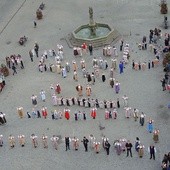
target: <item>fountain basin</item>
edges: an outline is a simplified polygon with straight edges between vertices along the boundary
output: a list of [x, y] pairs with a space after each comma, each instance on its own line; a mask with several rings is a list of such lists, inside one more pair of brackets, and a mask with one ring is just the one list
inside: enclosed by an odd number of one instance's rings
[[92, 44], [94, 48], [95, 47], [98, 47], [108, 45], [112, 43], [117, 37], [118, 39], [119, 34], [117, 30], [113, 29], [112, 30], [108, 24], [98, 23], [96, 23], [96, 33], [95, 35], [91, 35], [90, 27], [89, 24], [83, 25], [82, 25], [76, 29], [72, 32], [69, 39], [72, 45], [75, 46], [80, 46], [84, 43], [88, 44]]

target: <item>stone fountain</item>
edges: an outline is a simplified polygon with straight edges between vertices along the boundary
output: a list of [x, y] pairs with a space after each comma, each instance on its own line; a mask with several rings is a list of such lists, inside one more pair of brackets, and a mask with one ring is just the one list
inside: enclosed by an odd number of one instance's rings
[[76, 46], [81, 46], [84, 42], [87, 44], [92, 44], [94, 48], [95, 47], [99, 47], [107, 45], [109, 45], [115, 40], [120, 36], [118, 35], [120, 35], [117, 30], [113, 29], [107, 24], [101, 23], [97, 23], [94, 21], [93, 14], [93, 8], [91, 7], [89, 7], [89, 24], [83, 25], [80, 26], [76, 29], [70, 34], [68, 39], [71, 44], [71, 47]]

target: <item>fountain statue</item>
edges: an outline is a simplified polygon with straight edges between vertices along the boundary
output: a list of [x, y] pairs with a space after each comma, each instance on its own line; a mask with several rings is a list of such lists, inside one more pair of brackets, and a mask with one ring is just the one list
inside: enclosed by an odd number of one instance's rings
[[103, 46], [111, 44], [111, 42], [118, 38], [119, 34], [120, 35], [117, 30], [113, 29], [107, 24], [101, 23], [97, 23], [94, 21], [93, 14], [93, 8], [91, 7], [89, 7], [89, 23], [84, 25], [79, 26], [79, 27], [72, 32], [69, 37], [68, 37], [71, 44], [69, 45], [76, 46], [80, 46], [84, 43], [89, 44], [93, 44], [93, 47], [96, 47]]
[[89, 25], [90, 31], [92, 36], [96, 36], [96, 23], [94, 22], [93, 15], [93, 8], [91, 7], [89, 7]]

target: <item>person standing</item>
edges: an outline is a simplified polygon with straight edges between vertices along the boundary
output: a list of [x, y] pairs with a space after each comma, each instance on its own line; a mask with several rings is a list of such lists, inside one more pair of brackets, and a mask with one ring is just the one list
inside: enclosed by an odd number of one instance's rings
[[88, 84], [86, 87], [86, 95], [89, 96], [91, 95], [91, 88]]
[[133, 116], [135, 121], [137, 121], [139, 114], [139, 110], [135, 108], [134, 107]]
[[12, 65], [13, 75], [16, 74], [17, 74], [16, 68], [14, 64]]
[[34, 22], [34, 28], [38, 27], [37, 26], [37, 24], [35, 20]]
[[102, 73], [102, 82], [105, 82], [106, 81], [106, 77], [104, 73]]
[[155, 161], [155, 157], [156, 149], [154, 145], [150, 145], [148, 148], [148, 152], [150, 153], [150, 159], [152, 159], [152, 157]]
[[37, 139], [38, 137], [34, 134], [32, 134], [30, 138], [31, 138], [33, 147], [36, 148], [38, 147], [38, 143]]
[[95, 149], [96, 154], [98, 154], [100, 150], [100, 142], [95, 142], [93, 143], [94, 147], [94, 151]]
[[33, 95], [32, 94], [31, 101], [32, 99], [32, 104], [35, 106], [37, 106], [37, 96]]
[[41, 99], [44, 103], [45, 101], [46, 97], [44, 89], [43, 91], [42, 89], [40, 93]]
[[159, 130], [157, 129], [156, 128], [153, 132], [153, 139], [155, 143], [159, 142]]
[[48, 113], [47, 112], [47, 108], [43, 106], [41, 110], [42, 114], [42, 115], [46, 120]]
[[107, 155], [109, 155], [110, 145], [110, 144], [107, 139], [105, 142], [105, 147]]
[[60, 94], [61, 92], [61, 88], [59, 84], [58, 85], [57, 83], [56, 88], [55, 90], [57, 94]]
[[9, 139], [9, 144], [11, 148], [14, 148], [15, 146], [15, 137], [12, 135], [10, 135], [8, 139]]
[[132, 157], [132, 152], [131, 148], [133, 147], [132, 143], [129, 141], [128, 141], [125, 146], [126, 146], [127, 152], [127, 158], [129, 156], [129, 152], [131, 157]]
[[120, 155], [122, 151], [122, 146], [120, 140], [116, 140], [114, 143], [114, 146], [116, 150], [117, 155]]
[[25, 136], [23, 135], [18, 135], [19, 143], [21, 147], [24, 147], [25, 145]]
[[0, 147], [4, 146], [3, 145], [3, 135], [0, 135]]
[[31, 49], [29, 52], [29, 57], [30, 55], [31, 62], [33, 62], [33, 54]]
[[68, 120], [70, 119], [70, 110], [67, 108], [64, 109], [65, 118]]
[[141, 126], [144, 126], [145, 118], [146, 115], [142, 112], [140, 116], [140, 118], [139, 122]]
[[96, 117], [96, 111], [97, 109], [96, 108], [92, 108], [91, 112], [91, 116], [94, 120]]
[[116, 80], [115, 86], [115, 90], [116, 94], [118, 94], [120, 90], [120, 83], [117, 81]]
[[70, 150], [70, 138], [69, 137], [65, 137], [65, 141], [66, 151], [69, 150]]
[[74, 151], [78, 151], [79, 145], [79, 139], [75, 137], [72, 139], [73, 143], [73, 148], [76, 150]]
[[24, 116], [24, 114], [23, 107], [18, 107], [17, 110], [19, 117], [20, 118], [22, 119]]
[[42, 136], [42, 140], [43, 146], [44, 148], [48, 148], [47, 139], [48, 137], [47, 136], [43, 134]]
[[90, 55], [93, 55], [93, 48], [92, 44], [89, 44], [88, 50], [89, 48]]
[[119, 64], [119, 69], [121, 75], [123, 72], [124, 66], [122, 61], [121, 60]]
[[138, 147], [138, 152], [139, 158], [142, 158], [144, 154], [144, 147], [145, 149], [144, 145], [141, 145], [141, 143]]
[[161, 79], [163, 91], [167, 90], [166, 89], [166, 81], [164, 77], [162, 80]]
[[151, 61], [149, 59], [148, 64], [148, 69], [152, 68], [151, 67]]
[[153, 132], [153, 125], [154, 119], [153, 121], [150, 117], [148, 122], [147, 129], [150, 134], [151, 133]]
[[54, 137], [51, 137], [52, 144], [55, 150], [56, 149], [57, 151], [58, 147], [58, 142], [59, 138], [55, 135], [52, 136]]
[[83, 141], [82, 140], [85, 150], [86, 153], [88, 150], [88, 144], [89, 140], [84, 136]]
[[123, 99], [124, 107], [124, 108], [128, 107], [128, 98], [125, 94], [122, 98]]
[[83, 88], [79, 83], [76, 87], [77, 93], [78, 91], [78, 96], [82, 96], [83, 94], [82, 95]]
[[38, 53], [39, 49], [39, 46], [37, 42], [36, 42], [34, 46], [34, 50], [36, 54], [37, 57], [39, 57]]
[[120, 105], [119, 98], [117, 98], [117, 108], [120, 108]]

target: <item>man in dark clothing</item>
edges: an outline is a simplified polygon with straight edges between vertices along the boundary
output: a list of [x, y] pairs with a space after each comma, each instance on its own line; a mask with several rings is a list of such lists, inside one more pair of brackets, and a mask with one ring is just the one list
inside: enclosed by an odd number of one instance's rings
[[109, 155], [110, 145], [110, 144], [106, 139], [105, 146], [105, 147], [107, 155]]
[[16, 74], [17, 74], [15, 65], [14, 64], [12, 65], [13, 75]]
[[37, 58], [38, 56], [39, 46], [36, 42], [34, 48]]
[[84, 149], [85, 147], [85, 152], [89, 151], [88, 150], [88, 144], [89, 140], [85, 137], [84, 136], [82, 143], [83, 141]]
[[132, 158], [132, 153], [131, 148], [133, 147], [132, 143], [129, 142], [131, 141], [128, 141], [125, 146], [126, 146], [127, 152], [127, 157], [129, 156], [129, 152]]
[[70, 150], [70, 138], [69, 137], [65, 137], [65, 139], [66, 151], [69, 150]]
[[164, 77], [162, 80], [161, 79], [163, 91], [167, 90], [166, 89], [166, 82]]
[[89, 44], [89, 48], [88, 46], [90, 54], [91, 55], [93, 55], [93, 48], [92, 44]]
[[148, 150], [150, 154], [150, 159], [152, 159], [152, 157], [155, 161], [155, 157], [156, 149], [152, 144], [148, 149]]

